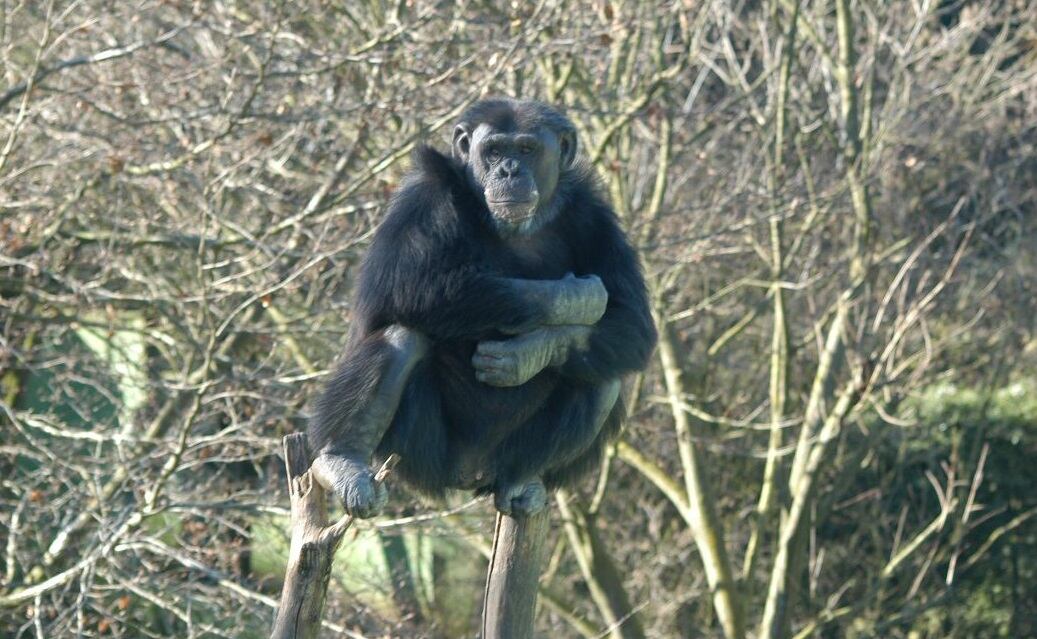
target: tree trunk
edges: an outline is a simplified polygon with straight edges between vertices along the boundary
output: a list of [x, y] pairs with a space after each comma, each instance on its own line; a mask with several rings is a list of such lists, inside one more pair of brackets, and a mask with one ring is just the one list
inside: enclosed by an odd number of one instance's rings
[[[281, 598], [270, 639], [316, 639], [322, 624], [323, 611], [333, 558], [344, 534], [352, 523], [352, 517], [346, 515], [329, 526], [324, 490], [309, 471], [310, 460], [305, 433], [295, 433], [285, 437], [283, 443], [291, 505], [291, 537], [289, 557]], [[382, 481], [397, 459], [393, 455], [382, 467], [376, 476], [376, 481]]]
[[546, 549], [545, 543], [548, 524], [548, 508], [531, 516], [519, 518], [497, 514], [492, 556], [489, 565], [484, 601], [481, 639], [531, 639], [533, 635], [533, 624], [539, 576]]

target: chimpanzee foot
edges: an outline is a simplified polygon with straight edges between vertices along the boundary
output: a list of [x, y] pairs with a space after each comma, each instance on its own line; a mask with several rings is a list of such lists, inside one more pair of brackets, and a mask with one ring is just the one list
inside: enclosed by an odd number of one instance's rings
[[502, 486], [495, 491], [495, 503], [497, 510], [503, 514], [519, 517], [524, 517], [537, 513], [545, 507], [547, 502], [547, 491], [540, 477], [526, 482]]
[[364, 519], [375, 517], [381, 513], [387, 503], [388, 493], [384, 485], [374, 482], [374, 473], [368, 470], [363, 474], [356, 476], [344, 489], [337, 492], [346, 512], [357, 518]]
[[363, 519], [374, 517], [381, 512], [387, 501], [387, 491], [385, 487], [375, 482], [373, 473], [367, 465], [344, 456], [325, 453], [318, 456], [310, 467], [318, 481], [327, 490], [336, 496], [348, 514]]

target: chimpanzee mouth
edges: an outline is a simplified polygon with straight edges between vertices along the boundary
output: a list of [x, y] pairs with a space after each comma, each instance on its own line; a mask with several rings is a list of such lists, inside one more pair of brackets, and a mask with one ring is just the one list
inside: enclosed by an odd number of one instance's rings
[[535, 215], [537, 199], [531, 199], [529, 200], [498, 200], [488, 201], [488, 205], [495, 215], [506, 219], [510, 222], [521, 222]]
[[527, 200], [494, 200], [488, 201], [488, 204], [495, 206], [501, 206], [510, 207], [524, 205], [532, 205], [537, 201], [534, 199], [529, 199]]

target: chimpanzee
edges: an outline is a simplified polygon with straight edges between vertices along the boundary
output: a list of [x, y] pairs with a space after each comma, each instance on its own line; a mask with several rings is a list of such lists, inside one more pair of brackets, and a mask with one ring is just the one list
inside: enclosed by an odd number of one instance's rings
[[577, 161], [576, 131], [568, 117], [540, 102], [495, 98], [478, 101], [465, 111], [454, 129], [451, 158], [427, 146], [416, 150], [413, 169], [391, 201], [387, 215], [376, 232], [359, 274], [350, 339], [341, 364], [319, 400], [309, 430], [316, 478], [356, 517], [373, 517], [385, 503], [385, 491], [372, 481], [371, 458], [400, 454], [396, 475], [423, 492], [436, 494], [452, 487], [494, 493], [498, 511], [523, 516], [544, 507], [548, 490], [568, 484], [597, 465], [610, 438], [618, 433], [620, 376], [645, 366], [657, 338], [636, 256], [588, 168]]

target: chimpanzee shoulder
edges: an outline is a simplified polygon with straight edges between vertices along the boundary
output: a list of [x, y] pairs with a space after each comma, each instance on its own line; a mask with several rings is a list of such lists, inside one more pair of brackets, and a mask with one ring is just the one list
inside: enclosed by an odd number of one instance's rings
[[354, 297], [355, 332], [361, 335], [399, 320], [401, 310], [431, 295], [456, 274], [474, 268], [474, 257], [488, 233], [487, 224], [480, 218], [488, 213], [467, 184], [463, 164], [431, 147], [422, 145], [414, 150], [410, 169], [390, 200], [386, 214], [376, 230], [362, 264]]
[[632, 248], [623, 230], [617, 215], [604, 194], [604, 189], [599, 180], [587, 166], [576, 166], [564, 175], [560, 185], [562, 205], [556, 223], [561, 234], [569, 240], [580, 263], [595, 263], [608, 258], [600, 253], [604, 250], [610, 253], [618, 250], [636, 263]]
[[396, 241], [403, 235], [431, 233], [445, 241], [452, 239], [473, 239], [486, 233], [488, 212], [485, 205], [469, 184], [463, 163], [427, 145], [420, 145], [412, 152], [410, 169], [391, 199], [385, 219], [376, 232], [375, 240]]
[[417, 146], [412, 154], [412, 165], [411, 174], [419, 179], [425, 180], [430, 185], [438, 186], [452, 190], [462, 188], [465, 184], [464, 165], [459, 161], [443, 153], [431, 146], [423, 144]]

